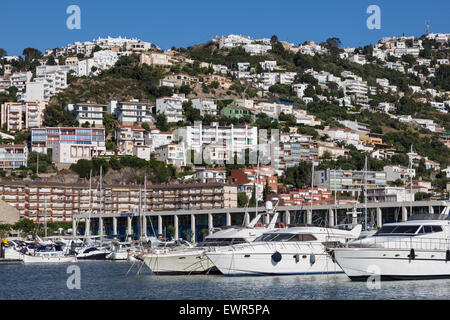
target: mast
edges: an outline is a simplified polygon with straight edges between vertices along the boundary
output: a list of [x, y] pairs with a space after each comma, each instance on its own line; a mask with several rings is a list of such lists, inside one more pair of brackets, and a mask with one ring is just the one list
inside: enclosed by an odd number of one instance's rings
[[335, 193], [334, 199], [335, 215], [334, 222], [336, 226], [337, 224], [337, 188], [336, 175], [336, 171], [335, 169], [333, 170], [334, 176], [334, 195]]
[[409, 158], [409, 162], [410, 176], [410, 217], [412, 214], [412, 201], [414, 200], [413, 197], [413, 188], [412, 177], [413, 155], [413, 145], [411, 145], [411, 150]]
[[259, 186], [259, 173], [260, 167], [259, 156], [259, 152], [258, 150], [257, 163], [257, 183], [255, 188], [256, 188], [255, 192], [256, 208], [255, 213], [257, 217], [258, 214], [258, 190], [257, 190]]
[[[314, 180], [314, 159], [312, 162], [311, 179], [311, 192], [310, 203], [310, 207], [311, 221], [312, 223], [313, 203], [313, 198]], [[308, 221], [307, 222], [308, 224]]]
[[[103, 201], [102, 192], [102, 166], [100, 166], [100, 174], [99, 191], [99, 207], [98, 211], [100, 215], [100, 218], [98, 219], [101, 219], [102, 207], [102, 199]], [[100, 231], [100, 240], [102, 244], [103, 234], [103, 224], [102, 224]]]
[[46, 215], [47, 211], [46, 204], [46, 196], [44, 199], [44, 225], [45, 239], [47, 236], [47, 222]]
[[[90, 230], [91, 209], [92, 210], [91, 200], [92, 194], [91, 196], [92, 182], [92, 169], [90, 170], [89, 187], [89, 207], [88, 214], [89, 228]], [[85, 230], [85, 236], [89, 236], [89, 233], [87, 227]]]
[[[144, 220], [146, 220], [146, 215], [145, 215], [148, 209], [147, 208], [147, 202], [146, 185], [147, 185], [146, 182], [146, 175], [144, 178], [144, 209], [143, 214], [144, 212], [143, 219]], [[145, 230], [144, 234], [147, 235], [147, 230]]]
[[365, 158], [364, 173], [364, 222], [365, 230], [367, 230], [367, 154]]

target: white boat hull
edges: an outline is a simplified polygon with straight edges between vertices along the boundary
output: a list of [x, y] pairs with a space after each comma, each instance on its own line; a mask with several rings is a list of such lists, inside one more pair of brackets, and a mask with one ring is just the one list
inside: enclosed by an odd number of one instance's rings
[[[258, 244], [254, 243], [250, 246], [238, 247], [209, 252], [205, 253], [211, 261], [223, 274], [228, 276], [251, 275], [284, 275], [342, 273], [342, 269], [336, 264], [332, 260], [321, 243], [301, 244], [303, 245], [284, 243], [262, 243]], [[272, 256], [276, 252], [281, 253], [281, 260], [278, 262], [273, 261]]]
[[350, 279], [360, 281], [379, 276], [381, 280], [435, 279], [440, 278], [450, 278], [450, 261], [446, 261], [446, 250], [415, 250], [415, 255], [414, 259], [410, 259], [410, 249], [366, 248], [338, 248], [333, 250], [336, 261]]
[[38, 256], [22, 255], [22, 259], [24, 264], [43, 264], [62, 263], [66, 263], [77, 262], [77, 261], [76, 257], [70, 256]]
[[203, 250], [196, 250], [191, 252], [187, 251], [173, 252], [157, 254], [147, 254], [141, 257], [145, 264], [149, 267], [151, 271], [157, 274], [193, 274], [204, 273], [211, 269], [213, 265], [205, 255]]

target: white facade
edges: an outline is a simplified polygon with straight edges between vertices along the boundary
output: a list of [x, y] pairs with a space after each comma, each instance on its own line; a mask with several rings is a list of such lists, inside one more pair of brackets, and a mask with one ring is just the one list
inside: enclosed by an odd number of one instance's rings
[[156, 100], [156, 114], [164, 114], [167, 118], [167, 122], [177, 122], [183, 120], [183, 116], [182, 112], [183, 110], [182, 106], [183, 102], [188, 100], [182, 95], [174, 95], [171, 97], [166, 97], [160, 98]]
[[67, 110], [73, 112], [76, 117], [76, 119], [79, 123], [81, 125], [87, 122], [91, 125], [98, 126], [103, 126], [103, 114], [106, 108], [106, 105], [102, 105], [87, 103], [79, 103], [77, 104], [68, 104], [66, 107]]
[[200, 114], [203, 116], [207, 114], [215, 116], [216, 114], [217, 116], [217, 107], [216, 100], [208, 98], [203, 98], [199, 99], [193, 99], [192, 101], [193, 107], [200, 110]]
[[256, 127], [248, 126], [219, 126], [218, 123], [214, 123], [210, 126], [204, 126], [201, 124], [194, 126], [190, 126], [177, 129], [174, 133], [174, 138], [185, 143], [186, 150], [194, 150], [197, 154], [201, 154], [206, 163], [208, 158], [211, 163], [221, 163], [234, 160], [231, 156], [238, 152], [244, 152], [245, 149], [254, 149], [257, 145], [257, 136], [258, 132]]
[[155, 149], [156, 158], [157, 160], [165, 162], [166, 164], [170, 164], [179, 167], [186, 166], [186, 158], [185, 149], [183, 144], [166, 144], [168, 145], [163, 145]]
[[153, 124], [155, 121], [152, 116], [151, 113], [152, 106], [146, 103], [139, 102], [137, 99], [133, 99], [133, 100], [125, 102], [120, 102], [113, 100], [108, 105], [108, 113], [115, 115], [121, 124], [126, 125], [131, 125], [145, 123], [143, 122]]

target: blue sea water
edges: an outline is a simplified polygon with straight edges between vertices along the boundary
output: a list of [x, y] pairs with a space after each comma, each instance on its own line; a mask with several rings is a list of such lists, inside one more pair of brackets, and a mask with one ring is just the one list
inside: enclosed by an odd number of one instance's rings
[[399, 281], [395, 282], [381, 282], [380, 289], [369, 289], [365, 282], [352, 282], [344, 274], [332, 275], [238, 277], [226, 277], [219, 275], [161, 276], [153, 275], [144, 264], [141, 274], [137, 275], [139, 265], [135, 264], [130, 272], [126, 275], [133, 263], [126, 262], [94, 261], [90, 262], [85, 261], [74, 264], [80, 267], [81, 289], [67, 289], [67, 279], [72, 274], [67, 273], [68, 264], [40, 265], [0, 265], [0, 299], [64, 299], [101, 299], [176, 300], [180, 299], [211, 300], [235, 300], [252, 299], [297, 300], [310, 299], [323, 300], [346, 299], [350, 300], [389, 299], [450, 299], [450, 280]]

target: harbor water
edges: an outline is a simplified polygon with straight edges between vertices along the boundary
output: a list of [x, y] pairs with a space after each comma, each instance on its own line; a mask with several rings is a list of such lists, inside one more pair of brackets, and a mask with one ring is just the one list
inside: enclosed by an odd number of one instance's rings
[[146, 266], [142, 267], [141, 274], [137, 275], [139, 265], [135, 264], [130, 272], [126, 275], [133, 263], [127, 262], [93, 261], [84, 261], [73, 264], [79, 267], [81, 289], [68, 289], [67, 282], [72, 273], [67, 271], [70, 264], [36, 265], [0, 265], [0, 299], [25, 299], [29, 300], [40, 299], [48, 300], [59, 299], [72, 299], [81, 300], [86, 299], [181, 300], [258, 300], [262, 299], [279, 300], [362, 300], [377, 299], [394, 300], [405, 299], [409, 300], [422, 299], [450, 299], [450, 280], [399, 281], [395, 282], [381, 282], [379, 287], [368, 288], [366, 282], [351, 282], [345, 274], [292, 276], [228, 277], [217, 275], [160, 276], [152, 275]]

